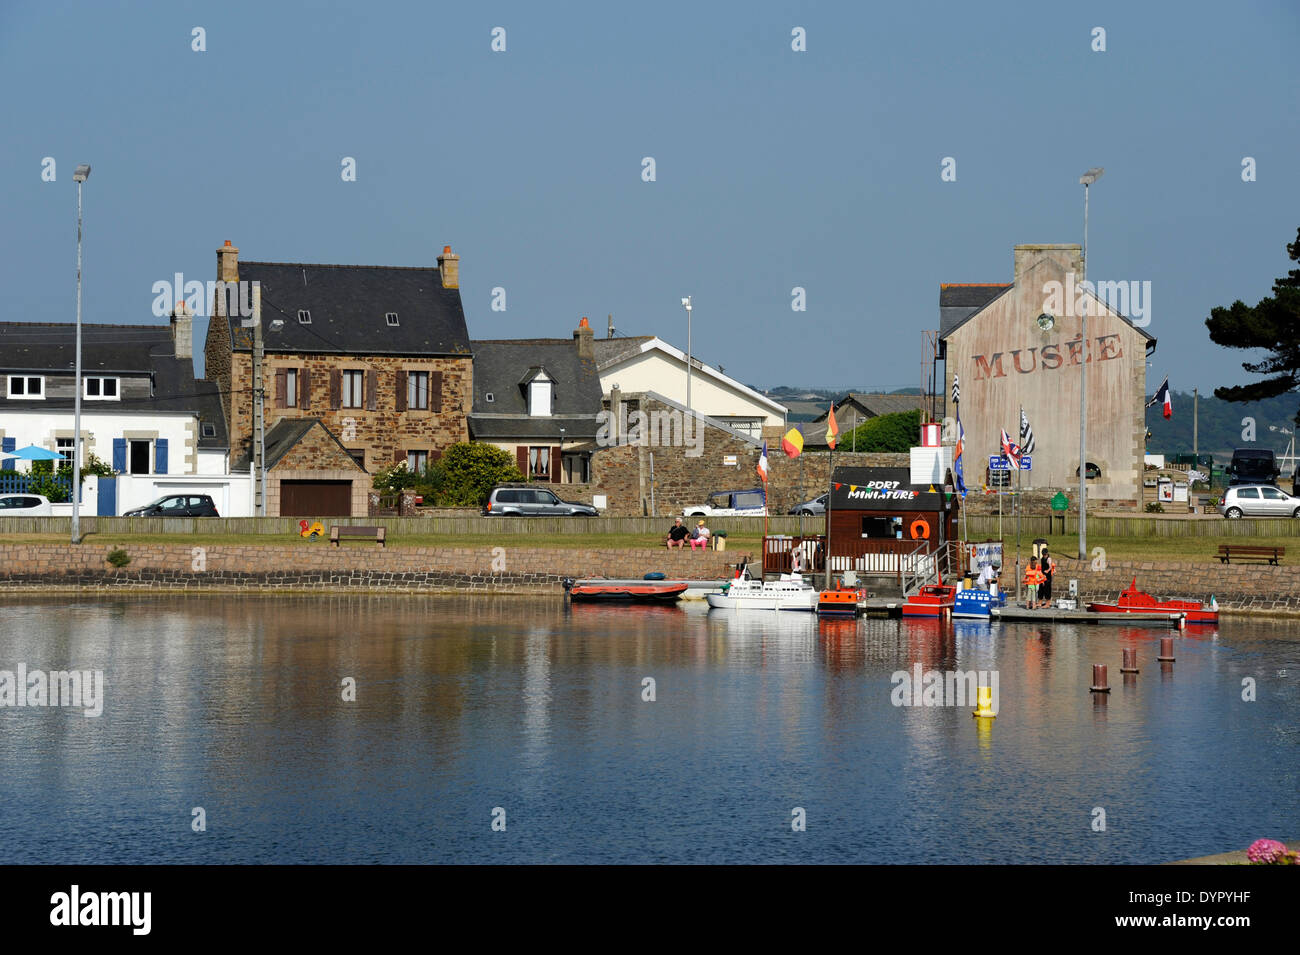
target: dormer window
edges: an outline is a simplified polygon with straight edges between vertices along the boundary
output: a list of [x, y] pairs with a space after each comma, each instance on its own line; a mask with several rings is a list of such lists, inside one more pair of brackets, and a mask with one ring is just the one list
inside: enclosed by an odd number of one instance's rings
[[553, 383], [544, 372], [539, 372], [538, 376], [528, 383], [529, 416], [550, 416], [552, 412], [552, 397]]
[[117, 400], [119, 396], [118, 391], [118, 379], [114, 377], [106, 377], [91, 376], [83, 378], [84, 391], [83, 397], [89, 400]]
[[44, 376], [31, 376], [11, 375], [8, 379], [8, 395], [10, 399], [44, 400]]
[[214, 424], [210, 423], [202, 423], [202, 437], [207, 438], [216, 438], [216, 429]]
[[399, 320], [397, 312], [388, 312], [385, 317], [387, 325], [391, 327], [395, 327], [399, 326]]
[[311, 324], [311, 315], [309, 310], [297, 310], [297, 319], [299, 323], [304, 325]]

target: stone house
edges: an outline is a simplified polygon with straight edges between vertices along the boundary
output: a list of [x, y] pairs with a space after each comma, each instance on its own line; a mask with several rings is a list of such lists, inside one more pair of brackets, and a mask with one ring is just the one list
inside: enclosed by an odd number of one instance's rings
[[[369, 512], [370, 477], [359, 465], [352, 454], [318, 417], [286, 417], [278, 420], [266, 433], [266, 512], [268, 516], [316, 518], [343, 516], [366, 516]], [[235, 465], [237, 470], [248, 470], [252, 464], [251, 456], [246, 453]]]
[[[1072, 488], [1078, 485], [1081, 367], [1087, 364], [1087, 462], [1100, 468], [1100, 475], [1088, 481], [1089, 502], [1136, 508], [1142, 496], [1146, 362], [1156, 347], [1156, 339], [1104, 299], [1081, 288], [1082, 266], [1081, 248], [1078, 244], [1015, 246], [1012, 284], [944, 284], [940, 286], [940, 342], [945, 364], [945, 396], [951, 393], [953, 375], [960, 376], [960, 414], [965, 434], [964, 450], [966, 485], [976, 492], [984, 481], [989, 457], [1000, 453], [1000, 429], [1018, 440], [1021, 407], [1025, 412], [1037, 438], [1031, 469], [1021, 475], [1026, 488]], [[1082, 315], [1087, 308], [1087, 341], [1082, 341]]]
[[[219, 282], [235, 286], [246, 300], [243, 283], [260, 283], [264, 355], [260, 385], [265, 395], [265, 420], [268, 433], [280, 420], [313, 419], [338, 440], [360, 469], [370, 472], [399, 461], [419, 470], [438, 458], [446, 447], [466, 440], [473, 383], [471, 350], [459, 289], [459, 257], [445, 247], [434, 268], [238, 261], [239, 250], [228, 241], [217, 252]], [[255, 432], [253, 322], [217, 294], [205, 346], [207, 374], [219, 384], [225, 403], [233, 458], [247, 459]]]

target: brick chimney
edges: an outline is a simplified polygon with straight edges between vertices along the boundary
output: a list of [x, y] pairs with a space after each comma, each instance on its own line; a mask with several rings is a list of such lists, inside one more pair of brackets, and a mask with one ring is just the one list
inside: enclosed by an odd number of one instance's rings
[[451, 247], [447, 244], [437, 259], [443, 289], [459, 289], [459, 255], [452, 252]]
[[1077, 244], [1021, 244], [1014, 246], [1013, 255], [1014, 260], [1013, 281], [1019, 283], [1024, 275], [1038, 266], [1049, 261], [1055, 264], [1056, 269], [1050, 269], [1044, 273], [1044, 280], [1054, 280], [1057, 269], [1062, 273], [1075, 273], [1077, 281], [1082, 279], [1082, 252], [1081, 245]]
[[217, 250], [218, 264], [218, 280], [229, 283], [234, 283], [238, 281], [238, 248], [233, 247], [230, 240], [225, 240], [223, 247]]
[[587, 317], [582, 317], [578, 327], [573, 334], [577, 349], [577, 353], [580, 359], [594, 359], [594, 333], [589, 324]]
[[170, 319], [171, 330], [174, 346], [175, 358], [180, 359], [193, 359], [193, 314], [183, 300], [177, 302]]
[[609, 408], [610, 420], [609, 436], [612, 443], [617, 443], [620, 433], [620, 426], [622, 419], [622, 395], [620, 387], [616, 384], [611, 387]]

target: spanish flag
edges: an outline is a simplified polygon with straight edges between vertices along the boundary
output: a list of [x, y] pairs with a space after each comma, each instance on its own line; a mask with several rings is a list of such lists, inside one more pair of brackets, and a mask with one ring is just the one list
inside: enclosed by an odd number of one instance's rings
[[840, 429], [835, 419], [833, 401], [830, 406], [828, 418], [828, 425], [826, 433], [826, 442], [829, 448], [833, 449], [836, 447], [837, 439]]
[[781, 446], [784, 453], [790, 458], [796, 458], [801, 454], [803, 447], [803, 437], [800, 431], [796, 428], [792, 428], [782, 438]]

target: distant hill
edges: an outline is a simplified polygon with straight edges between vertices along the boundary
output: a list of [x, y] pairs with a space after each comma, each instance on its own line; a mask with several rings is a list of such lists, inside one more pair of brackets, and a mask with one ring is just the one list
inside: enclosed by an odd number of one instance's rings
[[[1290, 435], [1268, 430], [1270, 426], [1290, 431], [1295, 429], [1294, 420], [1300, 401], [1300, 395], [1288, 394], [1260, 402], [1232, 403], [1202, 395], [1199, 400], [1198, 427], [1198, 447], [1201, 454], [1212, 453], [1222, 463], [1227, 463], [1234, 448], [1250, 446], [1270, 447], [1280, 454], [1284, 452], [1290, 440]], [[1174, 391], [1172, 395], [1172, 419], [1164, 420], [1159, 404], [1146, 409], [1146, 425], [1151, 434], [1147, 444], [1147, 453], [1190, 453], [1192, 449], [1193, 427], [1193, 395], [1189, 393]], [[1254, 418], [1255, 440], [1250, 442], [1242, 438], [1245, 418]]]

